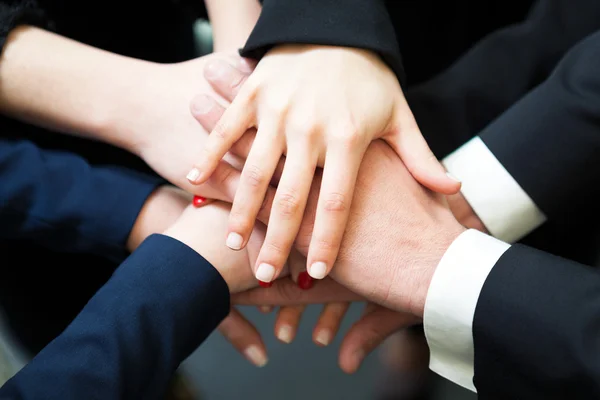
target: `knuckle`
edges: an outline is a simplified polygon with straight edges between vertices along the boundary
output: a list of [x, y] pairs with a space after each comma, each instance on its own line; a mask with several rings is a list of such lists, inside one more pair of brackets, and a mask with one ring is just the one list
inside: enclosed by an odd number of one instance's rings
[[240, 210], [232, 210], [229, 217], [229, 226], [230, 230], [242, 234], [246, 233], [251, 231], [253, 226], [253, 222], [251, 218], [244, 211]]
[[209, 181], [212, 185], [222, 190], [222, 189], [226, 188], [233, 178], [234, 174], [234, 170], [231, 168], [221, 168], [217, 167], [211, 176], [210, 175]]
[[260, 166], [254, 165], [249, 165], [244, 168], [245, 181], [250, 187], [255, 188], [259, 188], [265, 186], [266, 183], [268, 183], [269, 179], [264, 172]]
[[276, 285], [278, 292], [278, 297], [285, 300], [290, 301], [294, 301], [297, 297], [297, 290], [295, 286], [296, 285], [290, 285], [285, 284], [281, 285]]
[[341, 147], [353, 149], [364, 145], [366, 140], [365, 135], [358, 129], [354, 123], [350, 122], [342, 124], [338, 124], [332, 131], [331, 139], [333, 143]]
[[315, 247], [319, 249], [320, 252], [326, 252], [328, 253], [335, 250], [337, 247], [336, 241], [331, 237], [320, 237], [315, 240]]
[[344, 212], [348, 210], [348, 201], [346, 196], [340, 193], [333, 192], [326, 195], [323, 205], [325, 211], [337, 213]]
[[211, 133], [210, 136], [217, 140], [222, 141], [227, 138], [227, 136], [229, 129], [229, 124], [225, 117], [222, 117], [216, 124]]
[[278, 240], [269, 240], [271, 241], [265, 242], [264, 246], [266, 251], [270, 256], [272, 258], [280, 259], [285, 258], [287, 252], [285, 244]]
[[300, 211], [300, 201], [297, 195], [292, 191], [286, 191], [278, 197], [276, 203], [279, 215], [284, 219], [288, 219], [298, 215]]

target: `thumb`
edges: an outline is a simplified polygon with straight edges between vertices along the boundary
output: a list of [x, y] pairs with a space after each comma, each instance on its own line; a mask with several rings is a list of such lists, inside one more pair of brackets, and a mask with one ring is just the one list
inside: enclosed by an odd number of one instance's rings
[[461, 184], [457, 179], [446, 173], [445, 169], [432, 152], [415, 122], [411, 128], [407, 129], [396, 128], [391, 133], [384, 137], [386, 141], [399, 156], [415, 180], [432, 191], [447, 195], [451, 195], [456, 193], [460, 190]]
[[204, 69], [204, 76], [207, 81], [213, 88], [213, 89], [227, 100], [231, 102], [236, 97], [246, 80], [250, 75], [246, 66], [244, 69], [237, 68], [228, 62], [222, 59], [215, 59], [208, 62]]
[[380, 306], [368, 304], [368, 310], [362, 318], [351, 327], [344, 338], [339, 351], [339, 364], [342, 370], [347, 373], [353, 373], [357, 371], [367, 355], [386, 340], [385, 339], [397, 331], [412, 325], [419, 323], [419, 319], [411, 314], [394, 311]]

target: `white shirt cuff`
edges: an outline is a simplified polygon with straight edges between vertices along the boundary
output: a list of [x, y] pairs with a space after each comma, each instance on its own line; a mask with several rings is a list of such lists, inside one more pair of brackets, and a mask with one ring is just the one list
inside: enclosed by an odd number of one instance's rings
[[501, 256], [511, 245], [475, 230], [467, 230], [454, 241], [443, 256], [432, 279], [427, 296], [424, 313], [424, 331], [430, 350], [430, 368], [440, 375], [466, 388], [475, 391], [473, 383], [474, 369], [474, 349], [472, 329], [474, 315], [480, 293], [488, 274]]
[[533, 201], [502, 165], [479, 137], [475, 137], [443, 160], [444, 165], [450, 174], [459, 179], [462, 183], [461, 192], [491, 234], [495, 237], [510, 243], [516, 242], [544, 223], [546, 218]]

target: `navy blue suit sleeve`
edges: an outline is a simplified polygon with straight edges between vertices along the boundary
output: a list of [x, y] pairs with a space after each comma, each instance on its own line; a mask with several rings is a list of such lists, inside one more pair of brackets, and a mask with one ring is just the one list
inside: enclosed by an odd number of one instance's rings
[[26, 141], [16, 141], [0, 140], [0, 238], [31, 240], [58, 251], [95, 253], [121, 262], [127, 255], [125, 244], [138, 214], [147, 198], [160, 182], [158, 179], [124, 169], [91, 166], [84, 159], [73, 154], [43, 150]]
[[152, 235], [118, 268], [112, 278], [101, 288], [64, 332], [39, 353], [31, 362], [0, 389], [0, 398], [21, 399], [59, 399], [63, 400], [98, 399], [160, 399], [166, 390], [171, 376], [178, 366], [216, 327], [229, 312], [229, 291], [226, 283], [210, 263], [193, 250], [175, 239], [161, 235]]

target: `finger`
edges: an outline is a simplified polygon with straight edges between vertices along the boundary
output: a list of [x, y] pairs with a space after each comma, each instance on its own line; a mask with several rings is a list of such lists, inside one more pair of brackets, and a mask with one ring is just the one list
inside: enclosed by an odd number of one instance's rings
[[206, 198], [202, 196], [194, 195], [192, 201], [193, 206], [197, 208], [203, 207], [210, 204], [214, 201], [214, 199]]
[[366, 149], [355, 146], [350, 147], [345, 146], [336, 146], [327, 152], [316, 215], [315, 224], [308, 252], [308, 272], [314, 279], [323, 279], [330, 271], [337, 257], [347, 222], [356, 181], [361, 161]]
[[241, 305], [278, 305], [317, 304], [340, 301], [365, 301], [362, 297], [340, 285], [331, 279], [328, 278], [318, 282], [318, 285], [314, 285], [311, 290], [303, 290], [295, 283], [290, 279], [279, 279], [274, 282], [271, 288], [267, 289], [258, 288], [232, 295], [232, 304]]
[[180, 188], [191, 194], [209, 199], [230, 202], [232, 201], [241, 173], [227, 162], [222, 161], [218, 165], [215, 171], [209, 180], [205, 183], [198, 185], [191, 185], [187, 179], [182, 179], [181, 182], [176, 182]]
[[254, 123], [254, 113], [252, 112], [249, 97], [240, 96], [226, 110], [208, 137], [201, 153], [199, 162], [191, 169], [186, 177], [192, 184], [199, 184], [205, 182], [214, 171], [220, 161], [233, 145]]
[[221, 105], [211, 96], [205, 94], [201, 94], [194, 97], [190, 103], [190, 112], [194, 118], [207, 132], [211, 132], [216, 127], [218, 122], [225, 112], [225, 108]]
[[[196, 120], [206, 131], [211, 132], [215, 127], [226, 109], [210, 96], [202, 94], [195, 97], [190, 104], [190, 108], [192, 115]], [[231, 153], [244, 159], [247, 158], [256, 136], [256, 128], [249, 128], [242, 136], [239, 140], [234, 143], [230, 150]], [[280, 176], [283, 165], [283, 158], [278, 165], [279, 172], [275, 174]]]
[[341, 323], [350, 305], [348, 302], [335, 302], [333, 303], [325, 304], [313, 332], [313, 340], [317, 345], [324, 346], [329, 345], [334, 338], [338, 331]]
[[419, 319], [412, 314], [404, 313], [399, 313], [379, 306], [378, 308], [365, 315], [350, 328], [343, 340], [340, 348], [339, 357], [339, 364], [342, 370], [347, 373], [352, 373], [356, 372], [367, 355], [373, 351], [378, 346], [388, 337], [399, 330], [419, 323]]
[[262, 367], [266, 365], [268, 360], [265, 346], [259, 333], [255, 327], [236, 309], [232, 308], [230, 314], [221, 323], [217, 328], [229, 342], [254, 365], [258, 367]]
[[204, 76], [207, 81], [213, 88], [219, 94], [231, 102], [237, 96], [250, 74], [250, 73], [242, 70], [242, 68], [237, 68], [225, 60], [219, 59], [215, 59], [208, 62], [204, 69]]
[[[244, 248], [264, 200], [270, 181], [281, 155], [283, 145], [276, 129], [269, 129], [268, 125], [263, 124], [247, 159], [243, 169], [230, 213], [227, 241], [227, 246], [234, 250], [239, 250]], [[270, 282], [274, 277], [270, 279], [258, 279], [264, 282]]]
[[264, 314], [267, 314], [271, 313], [274, 309], [274, 307], [272, 306], [259, 306], [258, 308], [260, 312]]
[[[254, 129], [250, 129], [237, 141], [231, 149], [231, 153], [243, 159], [247, 158], [253, 145], [256, 136], [256, 132]], [[276, 187], [279, 182], [282, 175], [285, 163], [285, 157], [281, 157], [278, 163], [270, 183]]]
[[267, 234], [257, 261], [258, 267], [256, 273], [258, 280], [269, 282], [276, 278], [289, 255], [300, 226], [310, 189], [314, 172], [316, 168], [318, 154], [313, 154], [309, 147], [297, 146], [292, 154], [287, 157], [282, 177], [276, 192], [269, 221], [267, 225]]
[[457, 179], [446, 173], [444, 168], [432, 152], [422, 135], [419, 129], [416, 127], [401, 133], [400, 130], [384, 138], [400, 157], [412, 175], [419, 183], [433, 191], [448, 195], [455, 194], [460, 190], [461, 184]]
[[302, 315], [305, 309], [305, 305], [296, 305], [294, 306], [287, 306], [281, 307], [276, 318], [275, 325], [275, 336], [281, 341], [288, 344], [292, 342], [295, 337]]
[[306, 258], [299, 251], [292, 247], [288, 260], [288, 264], [290, 268], [290, 275], [299, 288], [303, 290], [308, 290], [312, 288], [314, 284], [314, 279], [307, 273], [306, 268]]

